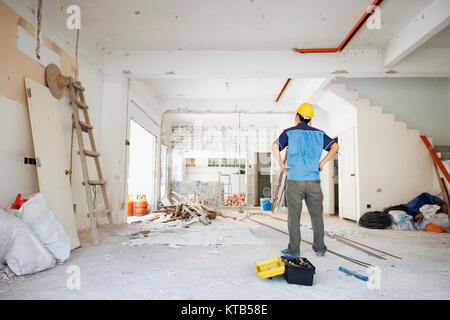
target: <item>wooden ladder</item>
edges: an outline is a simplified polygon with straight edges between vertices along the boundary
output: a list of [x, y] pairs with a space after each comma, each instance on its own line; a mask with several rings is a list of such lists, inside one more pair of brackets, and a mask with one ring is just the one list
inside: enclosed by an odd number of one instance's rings
[[[76, 133], [79, 149], [78, 153], [80, 157], [83, 175], [83, 184], [85, 187], [88, 209], [88, 216], [90, 219], [92, 236], [94, 244], [98, 244], [99, 240], [97, 227], [96, 216], [102, 214], [106, 214], [108, 218], [112, 234], [114, 234], [114, 226], [112, 216], [112, 211], [106, 189], [106, 182], [104, 179], [99, 159], [100, 154], [97, 150], [94, 138], [93, 131], [94, 128], [90, 121], [88, 110], [84, 95], [85, 90], [80, 81], [74, 81], [70, 76], [68, 86], [70, 93], [70, 103], [73, 109], [73, 123]], [[99, 185], [101, 187], [101, 191], [105, 208], [98, 210], [94, 209], [91, 187]], [[94, 159], [97, 172], [97, 180], [91, 180], [89, 176], [86, 157], [90, 157]], [[91, 150], [87, 150], [84, 145], [83, 136], [83, 132], [88, 134], [91, 147]], [[80, 120], [79, 108], [83, 111], [84, 121]]]

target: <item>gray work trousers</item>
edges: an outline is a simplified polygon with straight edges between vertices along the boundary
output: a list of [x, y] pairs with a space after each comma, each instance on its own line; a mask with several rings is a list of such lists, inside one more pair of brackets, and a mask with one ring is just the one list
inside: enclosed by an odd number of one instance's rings
[[286, 190], [286, 198], [288, 209], [288, 224], [289, 238], [288, 253], [296, 256], [300, 256], [300, 244], [301, 240], [300, 225], [300, 218], [302, 210], [302, 202], [304, 199], [311, 219], [313, 231], [313, 243], [312, 247], [315, 252], [325, 252], [327, 248], [324, 243], [323, 201], [323, 194], [321, 189], [320, 180], [308, 181], [298, 181], [288, 180]]

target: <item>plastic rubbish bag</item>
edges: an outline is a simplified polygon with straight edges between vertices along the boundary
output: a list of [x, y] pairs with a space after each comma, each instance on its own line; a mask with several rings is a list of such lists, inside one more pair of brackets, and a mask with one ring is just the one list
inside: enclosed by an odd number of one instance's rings
[[430, 222], [430, 223], [427, 224], [424, 230], [430, 232], [441, 233], [445, 232], [445, 228], [443, 227]]
[[34, 234], [28, 225], [20, 219], [0, 209], [0, 262], [8, 265], [11, 270], [18, 276], [42, 271], [54, 267], [55, 261], [53, 257]]
[[391, 215], [392, 219], [392, 229], [401, 231], [410, 230], [417, 230], [412, 217], [405, 212], [403, 211], [397, 210], [393, 210], [388, 213]]
[[416, 222], [416, 226], [417, 230], [424, 230], [426, 226], [430, 221], [426, 218], [424, 217], [420, 222]]
[[18, 217], [22, 219], [33, 231], [37, 237], [53, 256], [57, 264], [61, 264], [70, 257], [71, 242], [69, 237], [51, 209], [41, 192], [28, 197], [28, 201], [23, 204], [17, 212]]

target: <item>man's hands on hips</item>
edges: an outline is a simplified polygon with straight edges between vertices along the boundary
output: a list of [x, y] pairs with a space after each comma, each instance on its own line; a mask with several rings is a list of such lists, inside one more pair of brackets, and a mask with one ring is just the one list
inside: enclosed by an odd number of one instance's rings
[[322, 170], [325, 164], [323, 161], [320, 161], [319, 164], [319, 171], [323, 171]]
[[289, 167], [290, 168], [292, 168], [292, 166], [288, 166], [282, 162], [279, 162], [279, 165], [281, 169], [282, 170], [284, 171], [286, 175], [287, 175]]

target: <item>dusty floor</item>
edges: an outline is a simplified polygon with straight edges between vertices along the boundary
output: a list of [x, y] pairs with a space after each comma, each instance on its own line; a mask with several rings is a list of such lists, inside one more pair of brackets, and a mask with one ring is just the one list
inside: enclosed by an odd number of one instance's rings
[[[287, 284], [283, 277], [261, 280], [256, 275], [253, 263], [259, 260], [279, 256], [279, 250], [286, 248], [288, 236], [245, 219], [241, 221], [219, 218], [206, 227], [197, 222], [187, 229], [163, 231], [153, 228], [146, 238], [130, 240], [129, 232], [146, 229], [143, 223], [126, 226], [115, 236], [105, 237], [97, 247], [89, 243], [88, 234], [81, 235], [83, 247], [72, 251], [71, 257], [65, 264], [37, 274], [12, 280], [0, 280], [0, 300], [7, 299], [450, 299], [450, 235], [416, 231], [370, 230], [358, 227], [356, 223], [325, 215], [325, 225], [327, 230], [402, 257], [402, 261], [386, 256], [387, 260], [379, 260], [329, 238], [325, 239], [329, 249], [375, 265], [381, 268], [381, 289], [368, 289], [367, 283], [338, 271], [339, 265], [366, 275], [366, 269], [330, 254], [320, 258], [314, 255], [309, 245], [302, 243], [302, 255], [308, 258], [317, 268], [313, 286], [309, 287]], [[66, 284], [68, 277], [67, 268], [72, 265], [79, 266], [81, 273], [81, 288], [69, 290]], [[286, 231], [286, 223], [267, 216], [257, 215], [253, 218]], [[302, 237], [311, 241], [312, 233], [308, 228], [302, 228]], [[302, 225], [311, 225], [307, 214], [302, 217]], [[202, 238], [193, 245], [185, 245], [198, 237]], [[240, 216], [235, 212], [227, 211], [229, 215]]]

